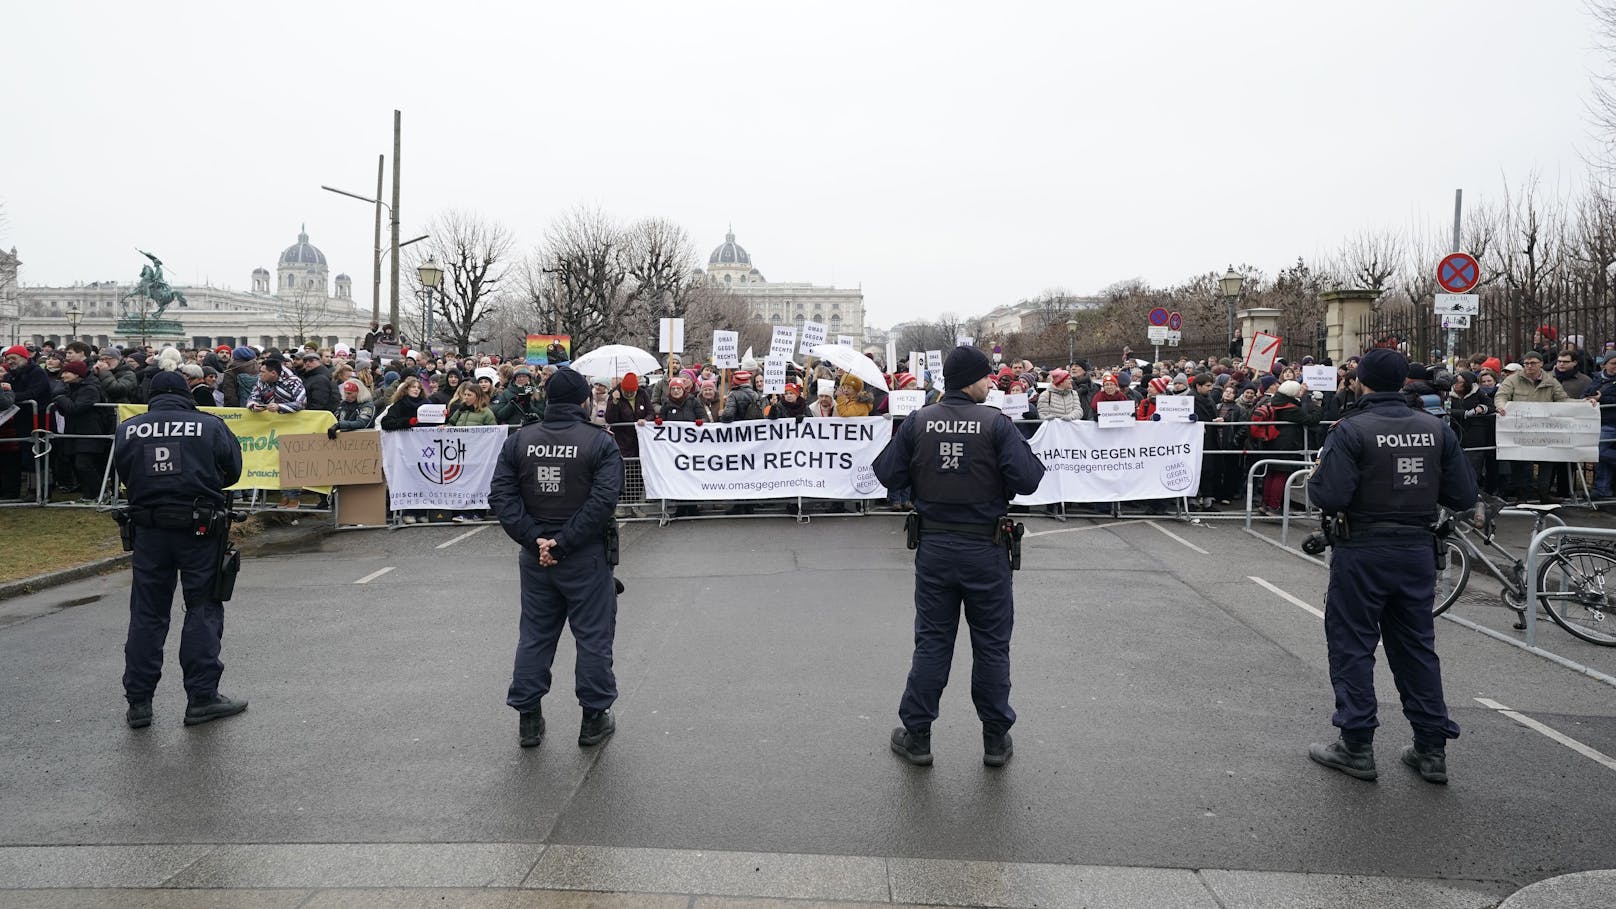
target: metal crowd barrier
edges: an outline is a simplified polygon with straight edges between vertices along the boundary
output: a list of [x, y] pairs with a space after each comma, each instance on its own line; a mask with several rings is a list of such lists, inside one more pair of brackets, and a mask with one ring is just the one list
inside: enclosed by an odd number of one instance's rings
[[[10, 470], [13, 457], [19, 462], [25, 457], [24, 451], [25, 445], [31, 454], [38, 447], [37, 436], [40, 431], [38, 403], [32, 400], [17, 401], [18, 412], [11, 417], [4, 426], [0, 426], [0, 445], [6, 446], [5, 469]], [[27, 500], [26, 479], [19, 463], [18, 469], [19, 497], [14, 500], [0, 502], [0, 507], [11, 508], [42, 505], [46, 497], [43, 488], [39, 458], [36, 453], [32, 459], [31, 471], [34, 497], [32, 501]]]

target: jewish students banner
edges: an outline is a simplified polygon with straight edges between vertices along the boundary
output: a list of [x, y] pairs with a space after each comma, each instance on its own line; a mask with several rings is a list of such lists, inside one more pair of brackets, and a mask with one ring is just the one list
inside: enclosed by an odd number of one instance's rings
[[1052, 420], [1042, 423], [1029, 443], [1045, 467], [1045, 475], [1036, 493], [1015, 498], [1016, 504], [1037, 505], [1064, 502], [1107, 502], [1175, 498], [1194, 495], [1199, 482], [1205, 429], [1200, 424], [1154, 421], [1105, 428], [1087, 421]]
[[389, 507], [393, 509], [425, 509], [470, 510], [486, 508], [494, 468], [510, 428], [503, 426], [419, 426], [404, 430], [382, 433], [383, 468], [388, 490]]
[[870, 465], [891, 438], [891, 421], [885, 417], [827, 418], [800, 420], [789, 419], [696, 425], [683, 421], [637, 427], [641, 464], [648, 498], [679, 500], [739, 500], [801, 497], [845, 500], [885, 497], [886, 491], [876, 478]]

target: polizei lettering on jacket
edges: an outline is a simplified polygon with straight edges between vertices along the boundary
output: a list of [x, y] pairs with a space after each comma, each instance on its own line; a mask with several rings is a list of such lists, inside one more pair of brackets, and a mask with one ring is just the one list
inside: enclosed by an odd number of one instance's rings
[[925, 432], [943, 434], [960, 434], [979, 435], [982, 431], [982, 425], [980, 421], [968, 420], [927, 420], [925, 424]]
[[125, 431], [125, 439], [142, 438], [202, 437], [202, 423], [187, 421], [148, 421], [126, 424]]
[[531, 444], [526, 447], [526, 457], [546, 459], [569, 459], [578, 457], [580, 447], [573, 445]]
[[1394, 433], [1392, 434], [1378, 434], [1374, 436], [1377, 447], [1407, 448], [1425, 446], [1436, 446], [1438, 437], [1432, 433]]

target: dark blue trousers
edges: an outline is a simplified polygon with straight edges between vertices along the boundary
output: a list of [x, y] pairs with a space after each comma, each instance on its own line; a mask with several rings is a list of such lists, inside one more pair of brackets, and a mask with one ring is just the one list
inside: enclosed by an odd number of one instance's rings
[[1011, 570], [1006, 549], [985, 539], [949, 534], [927, 534], [921, 538], [915, 561], [915, 650], [899, 713], [904, 728], [925, 732], [938, 715], [940, 698], [949, 676], [962, 605], [973, 651], [971, 694], [984, 730], [995, 734], [1008, 731], [1017, 718], [1009, 703], [1010, 681], [1009, 655], [1014, 616]]
[[200, 539], [190, 532], [140, 527], [135, 529], [129, 629], [125, 648], [126, 668], [123, 681], [128, 701], [150, 700], [160, 679], [176, 581], [181, 586], [185, 610], [178, 655], [188, 696], [195, 697], [216, 695], [223, 667], [219, 657], [223, 628], [223, 604], [213, 597], [217, 565], [219, 539]]
[[1336, 709], [1331, 721], [1349, 739], [1369, 740], [1379, 724], [1373, 681], [1376, 644], [1382, 641], [1402, 704], [1417, 743], [1438, 746], [1460, 735], [1459, 727], [1449, 717], [1443, 694], [1440, 665], [1435, 649], [1433, 606], [1435, 573], [1434, 556], [1428, 535], [1391, 538], [1387, 543], [1337, 545], [1332, 556], [1324, 622]]
[[616, 597], [611, 566], [607, 564], [603, 548], [595, 545], [569, 554], [554, 567], [541, 568], [536, 550], [523, 546], [519, 559], [521, 610], [514, 671], [507, 699], [508, 705], [522, 712], [536, 710], [551, 687], [551, 669], [563, 625], [570, 626], [576, 646], [575, 689], [580, 706], [594, 711], [609, 708], [618, 698], [612, 656], [615, 635]]

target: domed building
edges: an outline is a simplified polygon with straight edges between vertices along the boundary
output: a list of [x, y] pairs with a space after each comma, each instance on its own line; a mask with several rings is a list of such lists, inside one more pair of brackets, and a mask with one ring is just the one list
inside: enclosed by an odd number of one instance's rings
[[[351, 277], [340, 273], [331, 279], [326, 255], [311, 243], [305, 226], [300, 228], [296, 243], [283, 249], [277, 261], [275, 289], [270, 290], [271, 272], [259, 267], [250, 274], [250, 293], [204, 285], [180, 285], [174, 272], [165, 277], [187, 297], [188, 306], [170, 306], [163, 318], [183, 324], [184, 336], [148, 336], [148, 344], [173, 343], [196, 348], [211, 348], [221, 344], [289, 348], [310, 340], [327, 349], [342, 341], [353, 346], [368, 330], [369, 314], [354, 307]], [[53, 341], [60, 346], [75, 337], [95, 345], [138, 343], [139, 339], [122, 336], [116, 326], [123, 313], [122, 297], [132, 290], [133, 280], [96, 282], [52, 287], [13, 284], [18, 318], [11, 327], [13, 340]], [[77, 310], [80, 320], [75, 334], [70, 328], [68, 312]], [[122, 265], [120, 272], [137, 273], [141, 260]]]
[[855, 346], [862, 346], [865, 337], [862, 289], [843, 289], [806, 283], [769, 283], [754, 265], [748, 251], [737, 243], [732, 226], [723, 243], [712, 251], [705, 271], [698, 270], [707, 280], [727, 288], [729, 292], [746, 300], [756, 318], [778, 325], [795, 325], [800, 329], [804, 322], [811, 321], [827, 325], [827, 341], [835, 344], [841, 336], [853, 337]]

